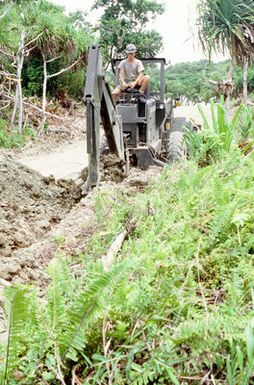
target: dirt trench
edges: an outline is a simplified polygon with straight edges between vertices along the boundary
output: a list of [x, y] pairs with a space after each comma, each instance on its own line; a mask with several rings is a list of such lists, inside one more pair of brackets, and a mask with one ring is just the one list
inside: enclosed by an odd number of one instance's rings
[[[0, 161], [0, 266], [10, 265], [10, 259], [17, 250], [27, 247], [34, 243], [41, 238], [58, 223], [62, 220], [71, 209], [81, 198], [81, 193], [73, 181], [57, 180], [52, 176], [48, 177], [43, 177], [37, 172], [11, 159], [5, 159]], [[8, 270], [12, 270], [15, 274], [15, 265]]]
[[44, 177], [37, 172], [16, 161], [7, 158], [0, 160], [0, 277], [10, 282], [31, 283], [41, 286], [47, 285], [47, 274], [45, 270], [50, 260], [55, 257], [57, 252], [64, 253], [69, 256], [78, 254], [84, 251], [89, 238], [97, 226], [93, 196], [106, 188], [115, 192], [119, 191], [130, 193], [142, 190], [154, 176], [161, 172], [161, 168], [153, 167], [146, 172], [136, 169], [132, 169], [128, 177], [123, 179], [122, 170], [122, 163], [108, 156], [102, 165], [102, 181], [99, 187], [91, 191], [86, 198], [82, 198], [80, 189], [74, 181], [61, 179], [56, 180], [53, 176]]

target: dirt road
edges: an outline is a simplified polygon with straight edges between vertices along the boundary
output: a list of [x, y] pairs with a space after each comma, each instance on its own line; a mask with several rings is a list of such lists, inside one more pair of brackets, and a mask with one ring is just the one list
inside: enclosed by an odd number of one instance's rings
[[82, 140], [77, 142], [60, 146], [57, 150], [44, 154], [34, 155], [30, 156], [24, 155], [20, 157], [19, 161], [25, 165], [39, 172], [41, 175], [46, 176], [52, 175], [56, 178], [70, 178], [75, 179], [83, 168], [87, 165], [88, 161], [88, 157], [86, 151], [86, 144], [84, 140]]
[[[180, 106], [175, 108], [174, 112], [174, 116], [176, 117], [180, 116], [185, 117], [188, 119], [192, 119], [193, 120], [198, 124], [199, 124], [203, 125], [203, 121], [201, 117], [200, 113], [198, 109], [198, 105], [191, 105], [189, 106]], [[200, 106], [207, 118], [210, 123], [211, 120], [211, 108], [210, 104], [200, 103]]]
[[[45, 154], [31, 155], [21, 155], [19, 161], [25, 165], [37, 171], [44, 176], [52, 175], [56, 178], [70, 178], [75, 179], [79, 173], [88, 163], [88, 157], [86, 151], [86, 144], [84, 140], [70, 144], [62, 145], [57, 149]], [[192, 118], [198, 123], [202, 124], [202, 120], [199, 113], [197, 106], [181, 106], [176, 108], [174, 112], [175, 116], [183, 116], [189, 119]], [[210, 116], [210, 106], [203, 104], [201, 106], [203, 110], [208, 117]]]

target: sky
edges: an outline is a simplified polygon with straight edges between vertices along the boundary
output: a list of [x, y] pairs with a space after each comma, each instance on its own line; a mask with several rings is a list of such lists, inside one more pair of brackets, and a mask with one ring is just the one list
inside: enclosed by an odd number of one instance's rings
[[[150, 24], [150, 28], [160, 32], [163, 38], [164, 48], [158, 56], [165, 57], [167, 61], [173, 64], [181, 62], [202, 60], [207, 58], [203, 53], [197, 38], [197, 34], [195, 30], [195, 22], [197, 15], [196, 8], [198, 0], [161, 0], [159, 1], [165, 4], [166, 9], [164, 14], [157, 17], [155, 21]], [[91, 8], [95, 0], [51, 0], [56, 4], [63, 5], [69, 11], [73, 11], [79, 9], [88, 12], [89, 21], [94, 24], [100, 15], [95, 11], [91, 12]], [[211, 60], [218, 61], [227, 59], [227, 57], [220, 55], [214, 55]]]

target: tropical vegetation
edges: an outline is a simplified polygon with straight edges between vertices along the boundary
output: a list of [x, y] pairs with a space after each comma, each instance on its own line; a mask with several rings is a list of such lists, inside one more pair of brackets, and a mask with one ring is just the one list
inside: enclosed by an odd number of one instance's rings
[[138, 53], [140, 57], [150, 57], [156, 55], [160, 50], [162, 48], [163, 42], [162, 36], [156, 31], [147, 28], [149, 22], [155, 19], [157, 15], [163, 14], [165, 8], [160, 1], [152, 0], [138, 0], [134, 1], [128, 0], [122, 1], [114, 0], [110, 2], [106, 0], [95, 0], [93, 8], [96, 9], [100, 8], [104, 11], [99, 21], [98, 29], [100, 33], [99, 42], [105, 59], [111, 59], [124, 54], [125, 47], [129, 42], [133, 42], [138, 48]]
[[8, 112], [11, 107], [11, 112], [10, 127], [12, 128], [16, 123], [16, 114], [18, 115], [17, 119], [18, 131], [22, 133], [24, 126], [25, 104], [24, 102], [23, 75], [26, 80], [25, 82], [27, 89], [34, 90], [41, 93], [41, 106], [35, 106], [34, 109], [41, 107], [42, 119], [42, 124], [44, 124], [46, 117], [47, 91], [48, 80], [55, 78], [70, 69], [84, 61], [84, 55], [88, 46], [91, 41], [91, 36], [88, 31], [73, 22], [73, 17], [64, 15], [64, 8], [52, 4], [42, 0], [33, 2], [9, 3], [2, 7], [0, 34], [1, 38], [0, 43], [0, 56], [2, 60], [0, 65], [2, 81], [1, 82], [1, 109]]
[[204, 49], [210, 55], [212, 51], [219, 51], [224, 53], [227, 50], [230, 54], [232, 61], [232, 65], [228, 75], [228, 80], [232, 80], [232, 71], [234, 66], [238, 63], [243, 64], [243, 99], [245, 104], [247, 101], [247, 76], [248, 64], [253, 60], [254, 54], [254, 4], [252, 0], [202, 0], [198, 2], [199, 15], [198, 23], [200, 40]]

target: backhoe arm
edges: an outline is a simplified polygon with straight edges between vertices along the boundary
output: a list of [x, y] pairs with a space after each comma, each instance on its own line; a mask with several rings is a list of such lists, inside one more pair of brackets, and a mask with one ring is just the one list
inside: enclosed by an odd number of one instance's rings
[[100, 180], [99, 162], [100, 160], [100, 117], [104, 129], [110, 152], [116, 154], [120, 159], [124, 159], [123, 135], [121, 117], [116, 114], [115, 107], [113, 103], [108, 83], [107, 83], [104, 78], [102, 58], [99, 49], [98, 45], [92, 45], [89, 50], [87, 72], [85, 87], [84, 101], [86, 105], [87, 146], [88, 160], [88, 178], [86, 183], [85, 190], [88, 190], [95, 186], [97, 186]]

